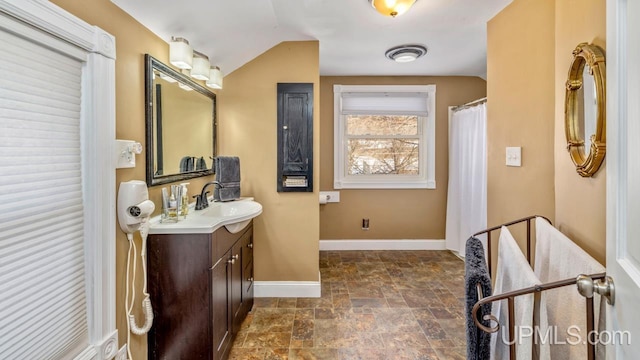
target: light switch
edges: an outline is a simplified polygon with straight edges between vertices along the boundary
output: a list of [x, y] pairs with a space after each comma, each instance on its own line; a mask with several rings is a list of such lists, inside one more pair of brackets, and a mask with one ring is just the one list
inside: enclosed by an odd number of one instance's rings
[[506, 165], [509, 166], [520, 167], [521, 165], [521, 147], [507, 147], [506, 150]]

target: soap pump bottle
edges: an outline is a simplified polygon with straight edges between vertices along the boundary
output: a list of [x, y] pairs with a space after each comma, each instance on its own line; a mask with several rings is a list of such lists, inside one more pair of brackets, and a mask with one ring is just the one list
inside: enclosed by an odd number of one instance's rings
[[189, 198], [187, 192], [188, 192], [187, 185], [191, 184], [189, 183], [181, 183], [180, 185], [182, 188], [182, 200], [181, 207], [182, 205], [181, 212], [182, 216], [186, 216], [188, 214], [189, 208]]

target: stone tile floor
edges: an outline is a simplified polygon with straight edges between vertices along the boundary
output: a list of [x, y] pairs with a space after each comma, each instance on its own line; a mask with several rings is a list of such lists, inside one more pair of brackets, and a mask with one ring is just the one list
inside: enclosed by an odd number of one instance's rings
[[349, 359], [378, 360], [405, 359], [446, 360], [465, 359], [466, 349], [464, 313], [464, 262], [448, 251], [322, 251], [320, 255], [320, 265], [322, 296], [318, 298], [256, 298], [253, 310], [244, 322], [231, 351], [230, 360], [274, 360], [278, 359], [333, 360]]

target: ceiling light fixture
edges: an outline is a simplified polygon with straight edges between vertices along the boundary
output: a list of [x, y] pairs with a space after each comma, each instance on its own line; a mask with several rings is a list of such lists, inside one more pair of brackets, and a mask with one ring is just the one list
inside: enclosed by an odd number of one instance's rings
[[170, 63], [180, 69], [192, 69], [193, 54], [193, 50], [189, 43], [186, 39], [179, 37], [172, 37], [169, 44], [170, 48]]
[[191, 70], [191, 77], [200, 80], [209, 80], [210, 64], [208, 56], [205, 55], [199, 52], [194, 50], [193, 53], [193, 67]]
[[409, 45], [403, 45], [395, 47], [390, 49], [385, 52], [386, 57], [397, 62], [401, 62], [401, 63], [413, 61], [420, 57], [424, 56], [427, 52], [427, 48], [421, 45], [411, 44]]
[[418, 0], [368, 0], [371, 4], [373, 8], [383, 15], [393, 17], [395, 17], [404, 13], [409, 10], [409, 8]]
[[215, 66], [210, 66], [209, 80], [206, 81], [206, 85], [211, 88], [216, 89], [222, 89], [223, 83], [223, 76], [221, 72], [219, 67]]

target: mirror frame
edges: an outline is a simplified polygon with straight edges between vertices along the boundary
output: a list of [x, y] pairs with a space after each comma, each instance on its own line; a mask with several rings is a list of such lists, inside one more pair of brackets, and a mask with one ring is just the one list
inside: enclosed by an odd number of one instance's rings
[[[586, 43], [580, 43], [573, 51], [573, 60], [570, 67], [566, 84], [565, 107], [565, 132], [567, 144], [567, 149], [579, 175], [583, 177], [591, 177], [598, 171], [604, 159], [606, 151], [606, 81], [605, 77], [606, 69], [604, 52], [598, 46]], [[579, 124], [579, 116], [580, 112], [578, 107], [581, 103], [578, 95], [583, 83], [583, 73], [585, 65], [589, 65], [589, 70], [595, 82], [597, 108], [595, 133], [590, 136], [591, 144], [589, 151], [584, 148], [585, 142]]]
[[149, 54], [145, 54], [145, 127], [146, 149], [146, 181], [148, 186], [152, 186], [181, 181], [194, 178], [213, 175], [215, 170], [210, 169], [185, 173], [162, 175], [155, 175], [154, 162], [156, 153], [153, 137], [153, 132], [155, 131], [153, 111], [154, 111], [153, 71], [158, 70], [170, 76], [183, 84], [187, 85], [203, 95], [209, 97], [212, 101], [213, 144], [212, 155], [216, 157], [217, 139], [217, 113], [216, 94], [195, 82], [185, 75], [177, 71], [156, 59]]

